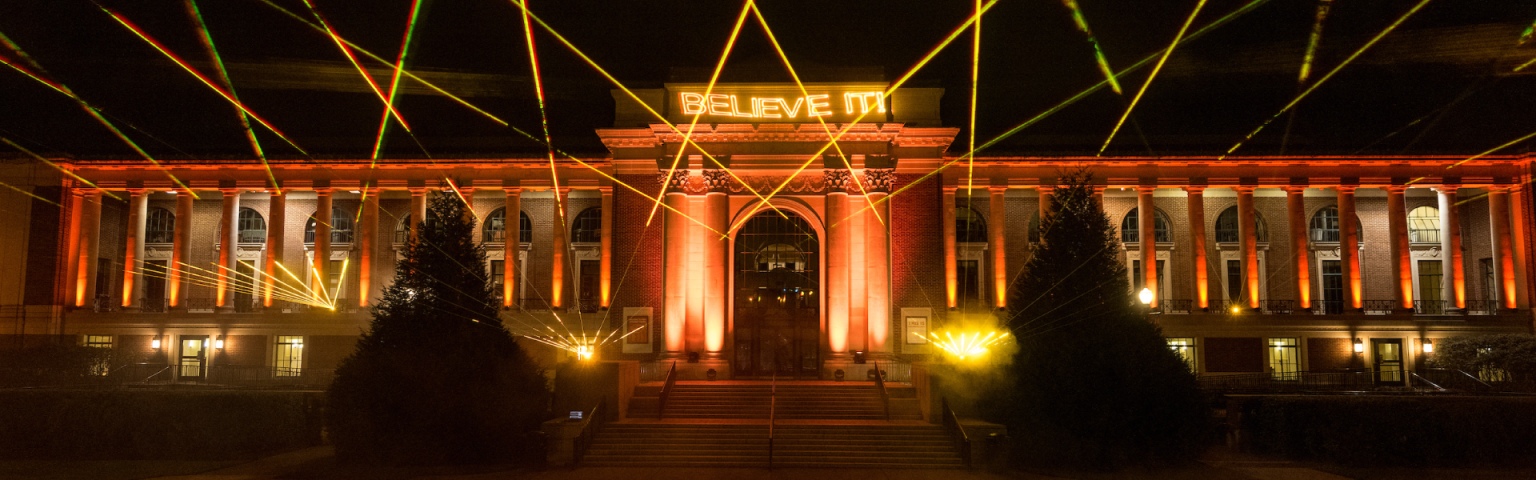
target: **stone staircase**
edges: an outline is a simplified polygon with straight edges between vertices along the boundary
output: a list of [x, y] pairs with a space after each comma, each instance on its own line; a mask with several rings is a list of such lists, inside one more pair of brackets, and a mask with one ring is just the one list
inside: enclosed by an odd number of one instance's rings
[[[914, 388], [903, 383], [886, 386], [891, 397], [891, 420], [887, 422], [879, 392], [872, 382], [778, 382], [772, 444], [773, 467], [941, 468], [958, 468], [964, 465], [956, 444], [940, 426], [923, 422]], [[586, 466], [764, 467], [769, 465], [769, 416], [773, 385], [767, 382], [725, 381], [717, 382], [678, 382], [659, 416], [657, 407], [660, 384], [638, 386], [628, 408], [628, 420], [608, 424], [597, 434], [580, 464]]]

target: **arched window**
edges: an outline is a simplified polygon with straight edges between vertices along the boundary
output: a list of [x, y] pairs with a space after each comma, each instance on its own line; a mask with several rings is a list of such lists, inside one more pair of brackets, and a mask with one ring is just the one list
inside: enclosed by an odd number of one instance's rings
[[598, 206], [582, 210], [575, 218], [572, 223], [572, 234], [571, 239], [572, 243], [595, 243], [601, 241], [601, 210]]
[[239, 211], [237, 223], [237, 227], [238, 243], [265, 243], [267, 227], [263, 217], [253, 209], [241, 207]]
[[506, 239], [506, 227], [505, 223], [506, 209], [503, 207], [495, 210], [487, 216], [483, 222], [483, 242], [504, 242]]
[[[1316, 212], [1313, 216], [1310, 223], [1310, 239], [1314, 242], [1341, 242], [1339, 211], [1336, 205], [1331, 205]], [[1364, 233], [1357, 215], [1355, 219], [1356, 227], [1356, 240], [1363, 243], [1364, 239]]]
[[[353, 242], [353, 234], [354, 222], [351, 216], [339, 208], [333, 208], [331, 215], [331, 244], [347, 244]], [[313, 243], [315, 239], [316, 218], [312, 214], [307, 221], [305, 227], [304, 239], [305, 243]]]
[[153, 208], [149, 210], [146, 221], [145, 239], [145, 243], [173, 243], [175, 231], [175, 216], [170, 211], [163, 208]]
[[967, 207], [957, 207], [955, 217], [956, 241], [963, 243], [984, 243], [988, 241], [986, 225], [981, 215]]
[[[1218, 215], [1215, 226], [1215, 237], [1217, 243], [1235, 243], [1240, 241], [1240, 228], [1237, 207], [1233, 206], [1224, 210]], [[1255, 236], [1257, 242], [1267, 242], [1267, 224], [1262, 216], [1255, 212]]]
[[[1120, 226], [1122, 243], [1129, 244], [1139, 242], [1139, 224], [1138, 209], [1133, 208], [1125, 216]], [[1155, 241], [1162, 243], [1172, 243], [1170, 222], [1166, 214], [1160, 210], [1154, 209], [1155, 216], [1154, 223]]]
[[519, 242], [524, 243], [532, 243], [532, 231], [533, 229], [531, 220], [526, 213], [519, 211]]
[[1440, 235], [1439, 212], [1436, 207], [1426, 206], [1420, 206], [1410, 211], [1408, 215], [1408, 225], [1410, 242], [1419, 243], [1437, 243], [1441, 241]]
[[[394, 243], [399, 244], [403, 244], [408, 242], [409, 238], [411, 218], [411, 214], [407, 214], [399, 218], [394, 233]], [[423, 226], [427, 224], [431, 224], [437, 221], [437, 216], [432, 210], [428, 210]]]

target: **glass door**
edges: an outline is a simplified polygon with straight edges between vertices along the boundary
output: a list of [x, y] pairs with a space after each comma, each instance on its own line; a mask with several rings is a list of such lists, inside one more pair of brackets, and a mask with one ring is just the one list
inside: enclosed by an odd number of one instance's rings
[[1341, 260], [1322, 260], [1321, 264], [1323, 305], [1325, 313], [1332, 314], [1344, 313], [1344, 284], [1342, 273]]
[[181, 342], [179, 368], [179, 376], [181, 380], [202, 380], [204, 376], [206, 363], [206, 351], [208, 344], [208, 336], [181, 336]]
[[1372, 339], [1374, 354], [1374, 364], [1376, 372], [1376, 382], [1383, 385], [1394, 384], [1402, 384], [1404, 380], [1404, 375], [1401, 343], [1400, 339]]
[[733, 374], [739, 378], [765, 377], [814, 378], [819, 377], [822, 334], [820, 327], [819, 262], [819, 239], [808, 222], [792, 214], [784, 219], [771, 211], [752, 218], [738, 231], [735, 243], [735, 311], [733, 316], [734, 350], [731, 355]]
[[1442, 260], [1421, 260], [1417, 262], [1419, 286], [1418, 293], [1418, 301], [1416, 307], [1417, 313], [1426, 314], [1444, 314], [1443, 287]]

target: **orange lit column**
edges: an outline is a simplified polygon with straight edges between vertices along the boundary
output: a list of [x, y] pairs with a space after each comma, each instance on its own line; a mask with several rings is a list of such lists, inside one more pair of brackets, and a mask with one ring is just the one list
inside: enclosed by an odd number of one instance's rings
[[1143, 277], [1143, 286], [1152, 292], [1151, 301], [1148, 307], [1155, 309], [1160, 305], [1161, 296], [1157, 279], [1155, 225], [1156, 212], [1153, 199], [1155, 187], [1147, 186], [1138, 187], [1138, 226], [1140, 245], [1141, 264]]
[[1497, 257], [1495, 264], [1498, 269], [1499, 293], [1500, 309], [1515, 309], [1517, 305], [1515, 293], [1515, 276], [1509, 201], [1509, 191], [1507, 187], [1489, 187], [1488, 201], [1494, 248], [1494, 252]]
[[182, 300], [186, 298], [189, 289], [183, 288], [182, 273], [185, 268], [184, 264], [189, 258], [191, 221], [193, 212], [193, 198], [191, 192], [186, 190], [176, 191], [176, 211], [174, 221], [172, 256], [169, 275], [168, 296], [169, 294], [168, 306], [173, 307], [183, 306]]
[[317, 202], [314, 243], [314, 249], [311, 268], [312, 280], [312, 291], [324, 302], [328, 302], [330, 293], [326, 284], [328, 280], [327, 272], [329, 265], [331, 246], [332, 211], [333, 205], [332, 192], [331, 188], [321, 188], [316, 190]]
[[469, 222], [474, 227], [477, 216], [474, 211], [474, 186], [460, 185], [458, 187], [459, 196], [464, 203], [464, 210], [462, 213], [462, 218], [465, 222]]
[[1528, 283], [1526, 263], [1529, 239], [1527, 235], [1529, 209], [1527, 205], [1529, 190], [1520, 183], [1516, 183], [1511, 189], [1509, 202], [1511, 206], [1512, 228], [1511, 234], [1513, 251], [1515, 283], [1515, 295], [1517, 308], [1524, 309], [1529, 307]]
[[146, 231], [148, 192], [142, 189], [134, 189], [129, 192], [128, 220], [125, 245], [123, 285], [121, 307], [139, 308], [143, 284], [136, 279], [142, 274], [144, 254], [144, 239]]
[[666, 185], [665, 203], [669, 208], [663, 210], [665, 231], [664, 305], [663, 309], [665, 344], [666, 351], [673, 354], [680, 354], [686, 350], [686, 322], [687, 272], [690, 266], [687, 259], [687, 220], [684, 215], [688, 208], [688, 198], [683, 189], [687, 182], [688, 174], [687, 170], [674, 170], [670, 178], [664, 178]]
[[1390, 252], [1392, 257], [1392, 274], [1397, 283], [1396, 293], [1397, 307], [1400, 313], [1411, 312], [1414, 305], [1414, 298], [1411, 257], [1408, 234], [1405, 194], [1407, 187], [1403, 185], [1392, 185], [1387, 188], [1387, 210], [1389, 225]]
[[566, 290], [564, 282], [567, 269], [568, 245], [568, 219], [564, 214], [569, 203], [569, 188], [557, 188], [551, 189], [556, 197], [552, 207], [553, 228], [551, 256], [551, 288], [549, 300], [551, 309], [557, 310], [566, 307], [564, 295]]
[[[840, 221], [848, 217], [848, 205], [846, 187], [849, 182], [849, 171], [841, 169], [827, 169], [825, 174], [826, 192], [826, 211], [827, 251], [826, 255], [827, 283], [824, 294], [828, 305], [827, 322], [829, 349], [835, 356], [849, 353], [850, 305], [849, 238], [850, 234], [848, 222]], [[953, 261], [946, 262], [953, 289]], [[949, 230], [952, 240], [953, 224], [951, 220]], [[948, 240], [947, 244], [952, 246], [954, 241]]]
[[992, 257], [994, 306], [999, 309], [1005, 309], [1008, 284], [1005, 247], [1005, 231], [1006, 219], [1005, 200], [1006, 186], [993, 186], [989, 189], [989, 219], [988, 223], [989, 241], [988, 249]]
[[1460, 222], [1458, 213], [1457, 194], [1460, 185], [1448, 184], [1442, 186], [1439, 191], [1440, 224], [1442, 235], [1442, 260], [1445, 264], [1446, 292], [1445, 298], [1452, 300], [1450, 308], [1458, 312], [1465, 309], [1465, 284]]
[[727, 192], [729, 177], [724, 170], [704, 170], [703, 177], [708, 189], [704, 199], [704, 211], [701, 219], [708, 227], [696, 227], [698, 240], [702, 243], [704, 275], [704, 306], [703, 327], [704, 351], [712, 357], [720, 355], [724, 348], [726, 336], [727, 304], [728, 240], [716, 233], [728, 230], [728, 197]]
[[517, 301], [518, 270], [517, 265], [520, 242], [521, 214], [520, 187], [504, 187], [505, 200], [504, 221], [502, 306], [508, 308], [513, 307]]
[[76, 306], [81, 307], [90, 305], [97, 293], [95, 287], [98, 264], [100, 240], [101, 201], [102, 195], [101, 190], [91, 190], [84, 195], [81, 207], [79, 253], [76, 287]]
[[237, 217], [239, 209], [239, 200], [240, 190], [231, 188], [221, 189], [222, 199], [221, 207], [218, 266], [215, 296], [216, 306], [222, 311], [231, 310], [233, 297], [230, 291], [231, 287], [230, 282], [235, 279], [236, 265], [237, 258], [235, 250], [238, 244], [237, 229]]
[[85, 190], [81, 188], [71, 188], [67, 206], [68, 216], [68, 230], [65, 250], [61, 253], [67, 266], [65, 274], [58, 281], [60, 300], [62, 304], [72, 306], [76, 305], [77, 279], [79, 275], [79, 254], [81, 218], [85, 201]]
[[[891, 352], [891, 347], [889, 339], [891, 322], [890, 307], [890, 267], [889, 244], [890, 226], [893, 221], [889, 215], [889, 208], [886, 199], [894, 176], [893, 169], [867, 169], [865, 173], [868, 198], [875, 206], [868, 211], [867, 227], [866, 254], [868, 297], [868, 352]], [[876, 220], [875, 216], [885, 221]]]
[[[853, 352], [867, 352], [868, 329], [867, 232], [870, 223], [879, 223], [867, 215], [867, 200], [865, 196], [850, 192], [846, 197], [845, 209], [842, 215], [827, 220], [843, 225], [846, 237], [848, 257], [847, 261], [849, 317], [849, 350]], [[858, 186], [854, 186], [854, 192], [858, 192]]]
[[365, 188], [361, 191], [364, 197], [361, 207], [360, 218], [361, 222], [357, 240], [360, 253], [357, 285], [358, 291], [358, 307], [364, 307], [368, 306], [370, 298], [373, 294], [374, 284], [372, 275], [377, 248], [379, 211], [380, 211], [379, 194], [379, 188], [370, 186]]
[[1290, 237], [1292, 260], [1292, 264], [1296, 277], [1298, 307], [1302, 310], [1311, 310], [1311, 288], [1308, 259], [1308, 247], [1307, 226], [1305, 216], [1304, 194], [1306, 187], [1302, 186], [1291, 186], [1286, 188], [1287, 196], [1288, 230]]
[[1243, 261], [1244, 287], [1250, 309], [1259, 309], [1261, 300], [1260, 281], [1260, 273], [1258, 269], [1257, 252], [1255, 209], [1253, 195], [1256, 188], [1245, 186], [1236, 187], [1240, 238], [1240, 251]]
[[956, 187], [944, 186], [941, 207], [941, 218], [942, 226], [946, 304], [948, 308], [953, 309], [958, 307], [957, 286], [956, 230], [955, 220], [956, 210]]
[[1348, 289], [1349, 307], [1353, 311], [1359, 311], [1363, 308], [1362, 287], [1359, 259], [1358, 236], [1355, 208], [1355, 186], [1349, 185], [1340, 185], [1337, 190], [1337, 205], [1339, 213], [1340, 235], [1340, 262], [1342, 270], [1342, 275]]
[[278, 266], [282, 261], [285, 245], [286, 207], [286, 192], [276, 189], [270, 191], [269, 198], [267, 236], [264, 269], [264, 293], [263, 298], [264, 306], [269, 307], [273, 306], [273, 291], [275, 287], [275, 279], [285, 275]]
[[1203, 310], [1209, 309], [1209, 302], [1206, 241], [1207, 243], [1204, 215], [1203, 192], [1206, 187], [1200, 186], [1186, 187], [1188, 215], [1192, 241], [1192, 276], [1195, 284], [1196, 308]]
[[426, 189], [422, 187], [413, 187], [409, 189], [410, 195], [410, 211], [408, 221], [408, 243], [414, 244], [417, 238], [420, 224], [426, 216], [426, 203], [425, 199]]
[[[601, 231], [600, 242], [599, 306], [603, 310], [608, 309], [611, 304], [612, 242], [613, 206], [613, 186], [604, 186], [600, 189], [600, 227]], [[723, 206], [720, 211], [726, 212]], [[717, 230], [724, 231], [724, 227]]]

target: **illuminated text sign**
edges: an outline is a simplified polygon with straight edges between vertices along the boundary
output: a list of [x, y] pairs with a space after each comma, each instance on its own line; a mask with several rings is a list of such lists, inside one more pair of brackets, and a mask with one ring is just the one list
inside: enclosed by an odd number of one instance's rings
[[850, 91], [839, 94], [831, 93], [821, 93], [799, 96], [753, 96], [749, 95], [688, 92], [678, 92], [678, 104], [683, 115], [690, 116], [702, 115], [751, 119], [809, 119], [837, 115], [848, 115], [855, 116], [873, 113], [885, 114], [886, 108], [883, 91]]

